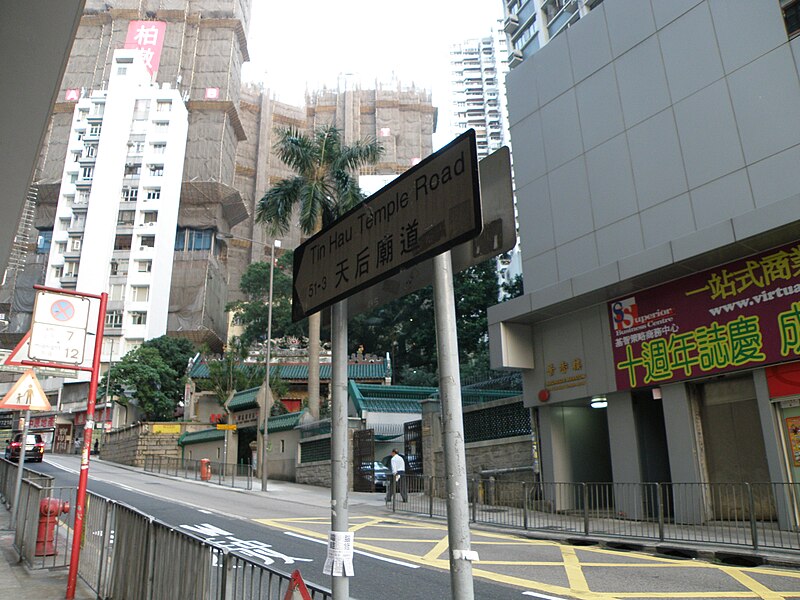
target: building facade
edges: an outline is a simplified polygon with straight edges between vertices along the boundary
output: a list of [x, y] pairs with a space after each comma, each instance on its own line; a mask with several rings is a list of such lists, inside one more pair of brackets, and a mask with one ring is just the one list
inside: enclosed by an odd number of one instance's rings
[[54, 288], [107, 291], [109, 295], [105, 324], [104, 356], [110, 356], [114, 340], [118, 357], [146, 340], [166, 334], [169, 297], [156, 291], [168, 289], [172, 278], [174, 251], [188, 121], [186, 109], [178, 90], [152, 84], [141, 52], [134, 50], [117, 50], [107, 88], [87, 95], [76, 104], [55, 214], [45, 285]]
[[450, 59], [452, 70], [452, 123], [456, 132], [461, 133], [471, 128], [476, 130], [476, 144], [479, 159], [483, 158], [509, 142], [507, 123], [505, 87], [504, 83], [508, 68], [506, 39], [501, 30], [496, 30], [486, 37], [468, 40], [452, 46], [450, 52]]
[[[29, 327], [33, 301], [32, 285], [45, 282], [50, 252], [45, 245], [58, 225], [54, 220], [65, 163], [72, 159], [70, 140], [76, 103], [108, 88], [115, 68], [111, 57], [116, 49], [141, 49], [146, 55], [151, 78], [161, 89], [175, 89], [189, 115], [182, 170], [177, 232], [183, 243], [175, 242], [175, 267], [170, 283], [168, 333], [221, 349], [227, 334], [227, 319], [224, 309], [229, 285], [226, 237], [233, 226], [249, 218], [245, 201], [236, 187], [236, 146], [246, 138], [239, 116], [241, 63], [249, 59], [245, 34], [249, 24], [250, 2], [242, 0], [178, 0], [169, 3], [150, 1], [127, 0], [111, 3], [88, 0], [83, 12], [35, 174], [34, 183], [17, 236], [21, 243], [0, 287], [0, 312], [6, 312], [8, 323], [4, 343], [13, 344]], [[97, 294], [103, 289], [83, 290]]]
[[[800, 185], [792, 167], [800, 156], [800, 126], [783, 116], [800, 106], [797, 46], [777, 0], [751, 2], [606, 0], [511, 71], [507, 86], [526, 294], [489, 309], [492, 364], [522, 369], [525, 404], [533, 409], [538, 424], [542, 480], [572, 482], [797, 482], [800, 475], [798, 344], [800, 326], [798, 273]], [[755, 498], [760, 509], [782, 520], [795, 518], [767, 499]]]

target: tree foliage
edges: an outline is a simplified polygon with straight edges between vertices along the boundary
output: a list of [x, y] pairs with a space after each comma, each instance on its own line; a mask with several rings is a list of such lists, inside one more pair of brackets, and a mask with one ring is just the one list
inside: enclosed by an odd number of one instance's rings
[[[437, 359], [434, 304], [432, 287], [428, 286], [350, 320], [348, 335], [351, 347], [363, 346], [367, 352], [391, 352], [395, 382], [410, 385], [436, 385]], [[498, 287], [496, 261], [492, 259], [458, 273], [454, 278], [457, 331], [462, 377], [488, 370], [488, 326], [486, 308], [498, 302]]]
[[105, 394], [106, 382], [110, 377], [108, 385], [110, 395], [122, 404], [134, 403], [143, 411], [146, 420], [161, 421], [173, 419], [178, 403], [183, 400], [186, 368], [189, 360], [194, 354], [193, 346], [188, 340], [163, 336], [145, 342], [139, 347], [125, 354], [121, 360], [113, 365], [99, 383], [98, 394]]
[[[242, 276], [239, 288], [245, 296], [244, 300], [229, 303], [225, 310], [234, 312], [238, 320], [244, 327], [244, 332], [240, 337], [237, 349], [242, 357], [256, 343], [264, 343], [267, 337], [269, 309], [269, 262], [256, 262], [250, 264]], [[292, 274], [293, 252], [289, 251], [278, 257], [273, 271], [272, 320], [272, 339], [288, 336], [303, 337], [307, 336], [307, 320], [293, 324], [291, 316], [292, 294]]]

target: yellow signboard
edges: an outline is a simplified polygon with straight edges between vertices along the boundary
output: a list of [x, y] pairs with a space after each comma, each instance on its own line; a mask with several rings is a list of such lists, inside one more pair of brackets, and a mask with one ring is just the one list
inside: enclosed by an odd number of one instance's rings
[[151, 429], [153, 434], [181, 434], [181, 424], [171, 424], [157, 423], [153, 424]]
[[237, 425], [235, 424], [217, 424], [216, 427], [219, 430], [235, 430], [237, 429]]

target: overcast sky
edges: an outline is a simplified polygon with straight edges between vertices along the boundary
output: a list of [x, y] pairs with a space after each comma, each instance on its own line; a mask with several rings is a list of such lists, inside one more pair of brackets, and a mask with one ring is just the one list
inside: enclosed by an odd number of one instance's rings
[[243, 78], [247, 81], [263, 82], [278, 100], [302, 106], [306, 88], [335, 87], [338, 75], [348, 73], [358, 74], [363, 82], [398, 80], [405, 85], [415, 84], [433, 92], [435, 105], [440, 108], [440, 123], [446, 120], [449, 73], [449, 51], [452, 44], [468, 39], [487, 36], [502, 16], [502, 0], [410, 0], [390, 2], [378, 0], [306, 0], [299, 2], [256, 0], [253, 4], [248, 42], [250, 61], [243, 66]]

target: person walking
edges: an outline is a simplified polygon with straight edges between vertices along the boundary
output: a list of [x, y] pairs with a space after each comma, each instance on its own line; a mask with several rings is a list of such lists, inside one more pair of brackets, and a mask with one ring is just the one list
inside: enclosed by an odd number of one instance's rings
[[403, 502], [407, 502], [407, 493], [405, 473], [405, 461], [395, 448], [391, 452], [390, 467], [392, 475], [391, 485], [387, 486], [387, 492], [386, 501], [390, 503], [396, 490], [400, 493]]

